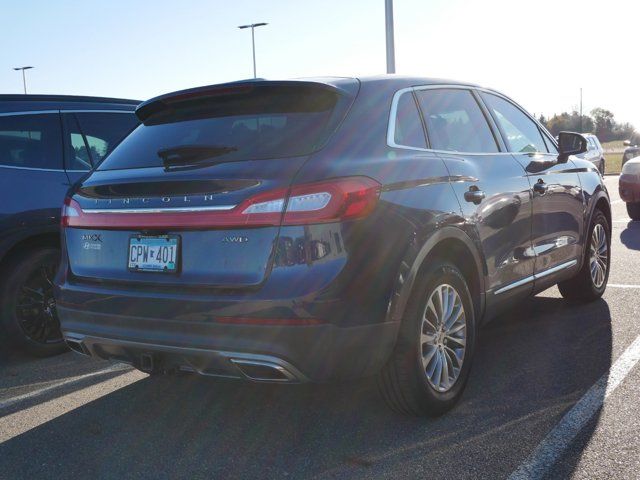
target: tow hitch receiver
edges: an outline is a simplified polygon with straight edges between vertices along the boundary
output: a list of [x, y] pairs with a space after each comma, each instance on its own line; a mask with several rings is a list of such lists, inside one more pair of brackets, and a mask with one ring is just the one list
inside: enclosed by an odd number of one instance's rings
[[153, 373], [155, 368], [153, 356], [149, 354], [141, 354], [140, 357], [140, 364], [139, 369], [146, 373]]

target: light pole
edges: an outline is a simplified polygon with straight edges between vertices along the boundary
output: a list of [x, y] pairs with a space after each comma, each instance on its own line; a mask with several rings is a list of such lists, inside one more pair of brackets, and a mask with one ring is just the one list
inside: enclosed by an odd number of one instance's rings
[[584, 89], [580, 88], [580, 132], [578, 133], [582, 133], [583, 129], [583, 90]]
[[393, 0], [385, 0], [385, 14], [386, 36], [386, 51], [387, 73], [395, 73], [395, 59], [394, 36], [393, 6]]
[[254, 77], [255, 79], [257, 77], [256, 72], [256, 67], [255, 44], [255, 38], [254, 31], [256, 27], [265, 26], [269, 24], [267, 23], [253, 23], [255, 24], [251, 24], [238, 26], [239, 29], [242, 29], [251, 28], [252, 42], [253, 65], [253, 69]]
[[26, 82], [25, 74], [25, 70], [31, 69], [35, 67], [31, 66], [23, 66], [21, 67], [16, 67], [12, 68], [16, 71], [17, 71], [21, 70], [22, 72], [23, 81], [24, 93], [25, 95], [27, 93]]

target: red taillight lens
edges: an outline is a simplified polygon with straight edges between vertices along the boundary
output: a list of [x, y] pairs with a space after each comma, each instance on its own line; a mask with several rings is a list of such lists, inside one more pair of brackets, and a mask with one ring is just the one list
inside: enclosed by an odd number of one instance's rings
[[367, 177], [351, 177], [324, 182], [295, 186], [291, 189], [283, 222], [286, 225], [322, 223], [350, 220], [366, 216], [375, 208], [380, 194], [380, 184]]
[[380, 192], [380, 184], [367, 177], [350, 177], [328, 181], [293, 186], [288, 193], [288, 199], [283, 193], [267, 195], [262, 199], [255, 197], [248, 200], [248, 206], [244, 209], [243, 213], [259, 216], [281, 212], [287, 204], [283, 221], [283, 225], [295, 225], [333, 222], [354, 219], [368, 215], [376, 205]]
[[117, 229], [170, 229], [251, 227], [289, 225], [300, 225], [335, 222], [360, 218], [367, 215], [374, 209], [380, 194], [380, 184], [367, 177], [348, 177], [327, 181], [293, 186], [290, 190], [280, 189], [261, 193], [249, 198], [229, 210], [193, 211], [154, 211], [145, 212], [143, 208], [136, 211], [115, 211], [83, 210], [75, 200], [67, 198], [62, 211], [62, 227]]
[[69, 226], [72, 221], [71, 219], [80, 217], [82, 210], [80, 206], [77, 202], [67, 196], [64, 201], [63, 206], [61, 212], [61, 226], [64, 227]]

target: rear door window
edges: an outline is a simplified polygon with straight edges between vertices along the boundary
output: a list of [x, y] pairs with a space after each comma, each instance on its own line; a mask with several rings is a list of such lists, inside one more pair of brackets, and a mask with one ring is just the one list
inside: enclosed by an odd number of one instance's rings
[[416, 91], [416, 96], [426, 124], [427, 132], [431, 147], [436, 150], [473, 153], [492, 153], [500, 151], [488, 123], [477, 102], [470, 91], [461, 89], [429, 89]]
[[12, 167], [62, 170], [62, 139], [59, 113], [50, 114], [31, 114], [0, 116], [0, 165]]
[[[76, 127], [70, 131], [72, 135], [70, 139], [74, 149], [80, 156], [80, 161], [71, 156], [71, 165], [67, 168], [76, 169], [89, 169], [98, 165], [139, 123], [138, 119], [133, 112], [80, 112], [64, 114], [73, 117], [68, 123]], [[74, 134], [80, 134], [82, 138], [74, 138]]]
[[198, 164], [221, 161], [225, 162], [290, 157], [306, 155], [318, 150], [325, 142], [341, 117], [344, 109], [336, 108], [341, 96], [336, 92], [319, 88], [297, 87], [264, 87], [250, 88], [244, 87], [248, 92], [222, 94], [211, 98], [193, 99], [183, 107], [179, 105], [165, 109], [149, 118], [129, 135], [115, 151], [99, 166], [100, 170]]
[[538, 127], [535, 122], [509, 101], [495, 95], [482, 92], [481, 96], [494, 116], [496, 121], [501, 128], [505, 137], [505, 141], [510, 151], [514, 153], [533, 153], [538, 152], [547, 153], [547, 148], [542, 135]]
[[394, 134], [394, 143], [397, 145], [424, 149], [427, 147], [423, 126], [415, 100], [411, 92], [407, 92], [400, 95], [397, 103]]

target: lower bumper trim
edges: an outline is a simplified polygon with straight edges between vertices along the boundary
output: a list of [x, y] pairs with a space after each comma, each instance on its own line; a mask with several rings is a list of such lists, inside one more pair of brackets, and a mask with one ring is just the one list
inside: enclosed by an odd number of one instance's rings
[[196, 373], [200, 375], [227, 378], [245, 379], [256, 382], [279, 383], [305, 383], [309, 381], [297, 368], [285, 360], [269, 355], [181, 347], [146, 343], [92, 336], [70, 332], [64, 332], [65, 339], [74, 351], [106, 359], [124, 362], [150, 373], [148, 365], [153, 365], [153, 370], [176, 370]]

